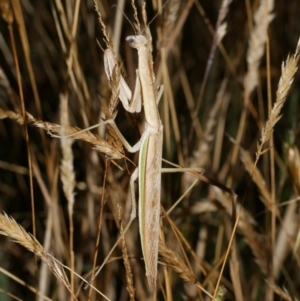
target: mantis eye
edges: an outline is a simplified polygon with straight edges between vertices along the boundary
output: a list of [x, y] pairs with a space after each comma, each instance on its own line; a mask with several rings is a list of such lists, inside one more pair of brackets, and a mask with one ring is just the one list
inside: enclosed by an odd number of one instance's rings
[[136, 46], [136, 40], [135, 36], [130, 36], [126, 37], [126, 39], [127, 43], [128, 42], [131, 47], [136, 48], [137, 44]]
[[127, 37], [126, 36], [126, 41], [128, 42], [131, 47], [139, 49], [141, 47], [147, 44], [147, 38], [142, 35], [135, 35], [137, 36], [132, 35]]

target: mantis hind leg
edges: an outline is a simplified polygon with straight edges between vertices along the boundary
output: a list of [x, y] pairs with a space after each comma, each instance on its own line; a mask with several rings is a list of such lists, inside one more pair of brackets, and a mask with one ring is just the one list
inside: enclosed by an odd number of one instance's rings
[[136, 204], [135, 191], [134, 182], [137, 180], [138, 176], [138, 168], [136, 168], [131, 176], [130, 180], [130, 184], [131, 204], [131, 211], [130, 218], [126, 226], [122, 232], [122, 234], [117, 240], [109, 252], [101, 265], [95, 273], [91, 280], [86, 284], [84, 288], [86, 289], [94, 280], [107, 262], [110, 257], [117, 246], [124, 237], [124, 236], [128, 230], [136, 216]]
[[[162, 168], [161, 171], [163, 173], [200, 173], [200, 174], [204, 173], [204, 169], [202, 168], [184, 168], [180, 167], [176, 168]], [[172, 210], [179, 204], [186, 195], [199, 181], [199, 179], [196, 179], [184, 193], [171, 207], [166, 213], [168, 216]]]

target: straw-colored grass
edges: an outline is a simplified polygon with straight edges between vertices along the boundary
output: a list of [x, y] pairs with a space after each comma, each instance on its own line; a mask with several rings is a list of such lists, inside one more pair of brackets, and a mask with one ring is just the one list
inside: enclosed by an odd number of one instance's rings
[[[244, 1], [172, 0], [147, 2], [146, 15], [142, 16], [142, 10], [139, 1], [37, 1], [1, 0], [0, 73], [0, 300], [175, 300], [218, 300], [259, 301], [300, 300], [299, 211], [300, 178], [299, 131], [299, 77], [298, 70], [300, 54], [299, 1], [248, 0]], [[143, 105], [140, 113], [129, 113], [137, 75], [138, 53], [126, 43], [126, 37], [141, 30], [148, 38], [151, 45], [155, 87], [164, 86], [164, 92], [158, 107], [164, 130], [163, 167], [191, 167], [205, 170], [204, 174], [162, 174], [162, 188], [158, 274], [155, 293], [148, 286], [137, 221], [124, 233], [131, 211], [130, 176], [138, 164], [138, 154], [128, 154], [112, 124], [97, 125], [112, 118], [132, 146], [141, 138], [145, 128]], [[119, 237], [121, 241], [104, 264], [99, 274], [88, 288], [84, 289]], [[142, 19], [148, 20], [152, 41], [146, 28], [140, 25]], [[135, 193], [138, 201], [138, 184]]]

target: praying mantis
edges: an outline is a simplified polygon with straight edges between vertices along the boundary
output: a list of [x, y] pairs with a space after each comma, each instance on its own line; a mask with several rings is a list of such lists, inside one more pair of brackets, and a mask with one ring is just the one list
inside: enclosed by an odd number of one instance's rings
[[[161, 168], [163, 137], [163, 126], [161, 122], [158, 110], [157, 103], [162, 94], [162, 86], [158, 93], [155, 91], [151, 51], [150, 51], [147, 38], [140, 34], [133, 36], [128, 36], [126, 39], [130, 46], [137, 49], [138, 53], [138, 65], [136, 90], [142, 91], [142, 95], [138, 96], [135, 91], [136, 98], [131, 101], [136, 105], [128, 107], [124, 106], [129, 111], [140, 111], [142, 98], [143, 100], [145, 115], [145, 130], [139, 142], [132, 147], [128, 143], [120, 132], [113, 120], [108, 120], [104, 123], [111, 125], [122, 142], [125, 148], [130, 152], [140, 151], [138, 166], [131, 176], [130, 182], [131, 202], [132, 206], [130, 220], [123, 233], [125, 233], [136, 216], [136, 206], [134, 182], [139, 178], [139, 227], [143, 254], [145, 259], [146, 275], [148, 279], [149, 286], [152, 291], [156, 290], [157, 267], [158, 253], [159, 231], [160, 207], [161, 183]], [[106, 55], [111, 55], [108, 51]]]
[[[145, 129], [140, 140], [133, 147], [128, 143], [119, 130], [113, 119], [107, 120], [99, 125], [109, 124], [114, 130], [116, 134], [128, 151], [133, 153], [139, 151], [138, 166], [130, 177], [131, 209], [131, 213], [129, 221], [123, 232], [123, 236], [136, 216], [135, 181], [139, 178], [139, 228], [142, 248], [145, 264], [146, 274], [151, 291], [156, 291], [158, 254], [159, 234], [160, 207], [161, 189], [161, 172], [183, 172], [192, 170], [182, 168], [164, 169], [161, 167], [163, 142], [163, 126], [159, 114], [158, 107], [158, 103], [163, 92], [163, 86], [156, 90], [153, 68], [151, 36], [150, 31], [146, 23], [146, 18], [145, 7], [143, 7], [143, 16], [145, 27], [145, 35], [140, 32], [135, 35], [128, 36], [126, 40], [132, 48], [136, 48], [138, 55], [138, 67], [134, 94], [132, 94], [124, 79], [121, 76], [119, 86], [119, 97], [125, 109], [129, 112], [140, 112], [143, 104], [145, 115]], [[113, 71], [116, 66], [112, 50], [109, 48], [104, 51], [105, 72], [109, 80], [111, 80]], [[119, 238], [96, 273], [89, 283], [96, 277], [120, 240]], [[195, 170], [202, 173], [204, 171], [200, 168]]]

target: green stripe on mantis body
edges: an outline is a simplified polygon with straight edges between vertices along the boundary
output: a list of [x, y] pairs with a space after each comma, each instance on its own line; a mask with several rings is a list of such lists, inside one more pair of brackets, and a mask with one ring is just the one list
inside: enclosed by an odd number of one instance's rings
[[147, 155], [149, 142], [150, 134], [149, 132], [148, 134], [146, 134], [141, 144], [139, 156], [139, 166], [138, 164], [139, 172], [139, 223], [141, 240], [142, 250], [143, 255], [145, 255], [145, 234], [144, 236], [145, 230], [145, 194], [146, 188], [145, 190], [146, 180], [146, 175]]

